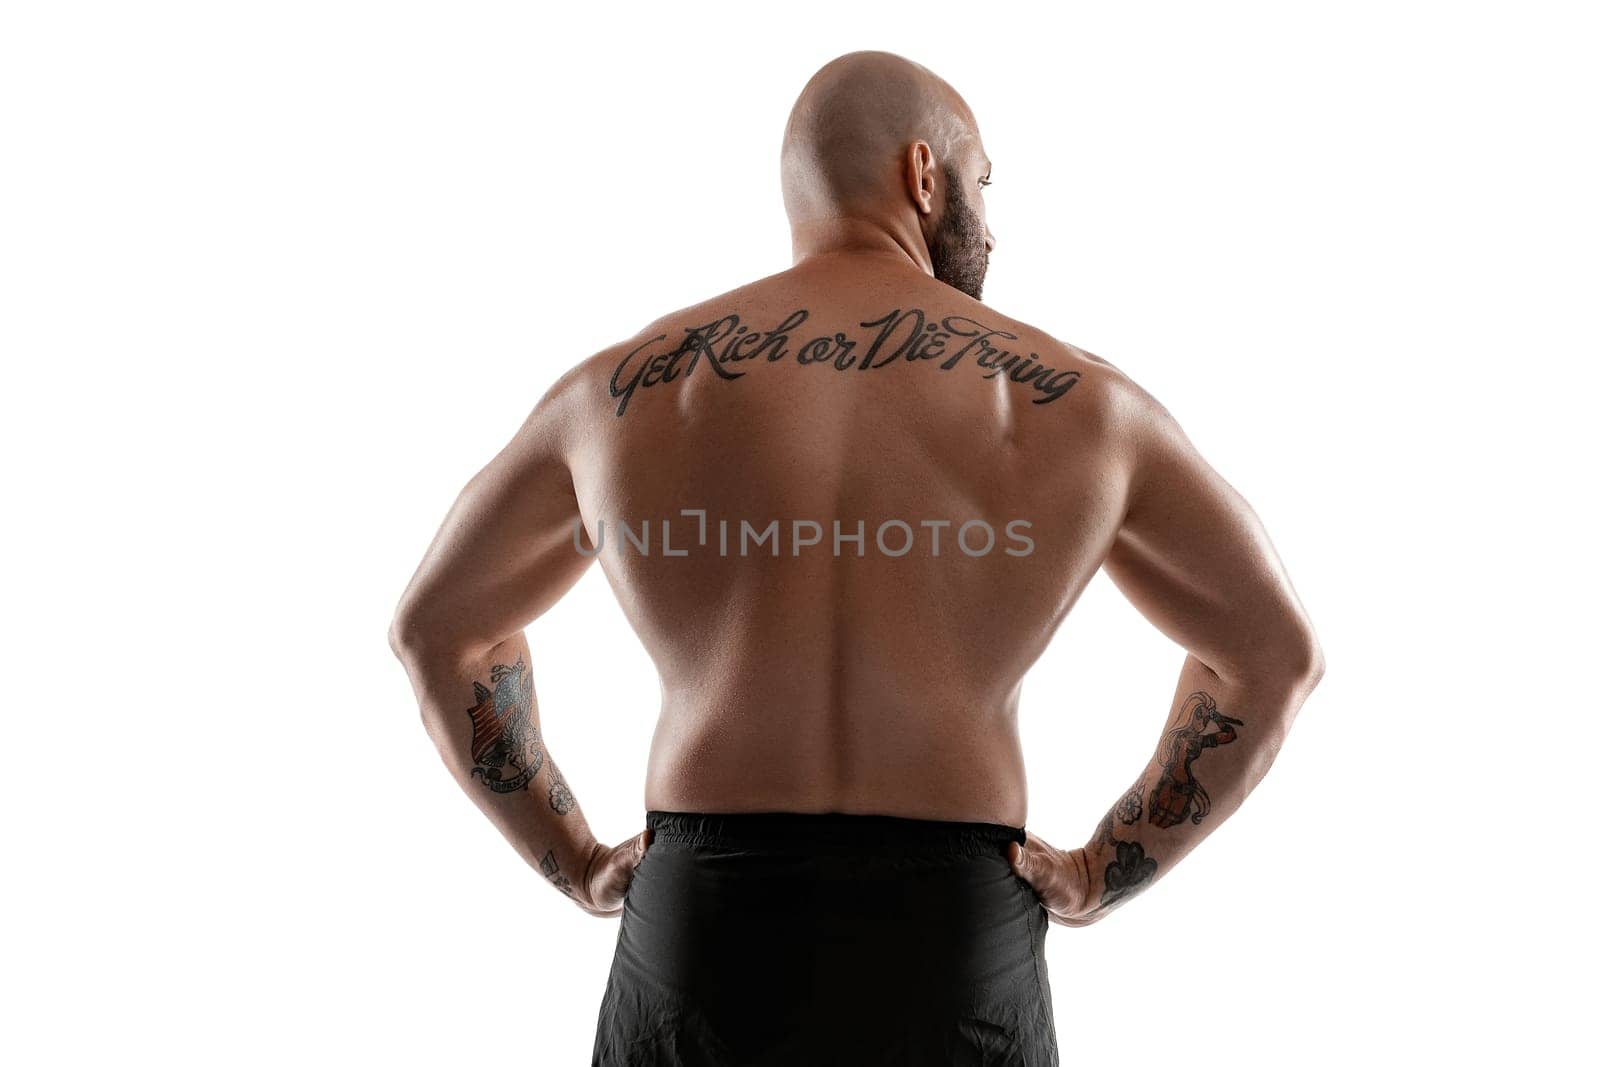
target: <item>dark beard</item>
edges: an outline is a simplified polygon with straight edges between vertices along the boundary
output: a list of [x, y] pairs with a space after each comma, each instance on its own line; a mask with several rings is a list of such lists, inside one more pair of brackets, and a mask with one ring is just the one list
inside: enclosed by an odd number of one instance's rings
[[967, 200], [958, 183], [946, 177], [946, 208], [930, 240], [930, 254], [934, 277], [980, 301], [988, 264], [987, 242], [982, 222]]

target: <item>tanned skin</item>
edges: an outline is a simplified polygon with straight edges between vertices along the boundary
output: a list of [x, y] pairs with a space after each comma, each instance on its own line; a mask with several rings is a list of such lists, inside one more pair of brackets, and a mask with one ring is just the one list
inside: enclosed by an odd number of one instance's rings
[[648, 842], [645, 830], [616, 847], [599, 843], [543, 740], [525, 631], [597, 561], [659, 673], [663, 696], [644, 785], [647, 810], [840, 812], [1025, 825], [1030, 820], [1017, 713], [1021, 681], [1096, 571], [1103, 568], [1146, 618], [1189, 652], [1150, 760], [1080, 848], [1056, 849], [1034, 833], [1009, 858], [1058, 924], [1088, 925], [1150, 886], [1235, 810], [1266, 772], [1324, 665], [1314, 631], [1256, 514], [1196, 450], [1170, 412], [1114, 365], [982, 303], [981, 286], [994, 241], [982, 203], [993, 169], [966, 102], [927, 69], [886, 52], [857, 52], [830, 62], [804, 88], [785, 134], [783, 172], [794, 266], [666, 316], [573, 366], [541, 399], [511, 441], [465, 486], [403, 597], [390, 636], [415, 685], [424, 721], [451, 772], [531, 866], [591, 915], [615, 915]]

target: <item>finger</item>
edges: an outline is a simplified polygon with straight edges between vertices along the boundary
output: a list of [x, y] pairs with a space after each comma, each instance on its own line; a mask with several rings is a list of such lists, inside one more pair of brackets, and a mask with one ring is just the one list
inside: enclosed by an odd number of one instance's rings
[[1027, 843], [1018, 845], [1019, 859], [1019, 872], [1042, 899], [1049, 896], [1054, 886], [1053, 869], [1049, 852], [1049, 847], [1042, 839], [1030, 834]]
[[580, 881], [580, 889], [582, 897], [590, 900], [594, 899], [600, 873], [600, 869], [605, 858], [606, 847], [603, 843], [596, 841], [589, 852]]
[[1013, 841], [1009, 847], [1012, 868], [1016, 874], [1034, 890], [1035, 894], [1042, 895], [1043, 889], [1041, 880], [1045, 873], [1043, 864], [1039, 862], [1038, 858], [1026, 845]]

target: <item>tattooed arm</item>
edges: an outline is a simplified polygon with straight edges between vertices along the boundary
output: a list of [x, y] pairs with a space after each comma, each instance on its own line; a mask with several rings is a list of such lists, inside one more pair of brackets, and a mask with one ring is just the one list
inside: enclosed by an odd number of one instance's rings
[[1063, 853], [1043, 843], [1019, 856], [1018, 870], [1036, 887], [1054, 922], [1071, 926], [1089, 925], [1151, 885], [1235, 811], [1270, 768], [1301, 705], [1323, 675], [1323, 659], [1314, 631], [1260, 522], [1248, 503], [1203, 459], [1168, 412], [1142, 390], [1128, 382], [1127, 514], [1103, 568], [1145, 618], [1189, 652], [1180, 673], [1171, 710], [1151, 759], [1138, 778], [1105, 815], [1087, 844]]
[[1140, 613], [1189, 652], [1180, 673], [1171, 711], [1151, 761], [1120, 801], [1104, 816], [1092, 840], [1072, 856], [1084, 868], [1091, 891], [1088, 913], [1079, 920], [1090, 923], [1157, 880], [1236, 809], [1269, 769], [1299, 709], [1323, 673], [1323, 660], [1314, 632], [1264, 528], [1247, 502], [1202, 458], [1168, 411], [1136, 389], [1136, 433], [1125, 522], [1103, 567]]
[[532, 867], [586, 911], [615, 915], [612, 893], [595, 891], [596, 872], [613, 851], [598, 843], [544, 741], [524, 628], [571, 588], [592, 558], [574, 550], [572, 525], [579, 513], [565, 455], [571, 374], [548, 391], [509, 444], [469, 481], [452, 507], [400, 602], [389, 639], [411, 678], [426, 729], [457, 782]]

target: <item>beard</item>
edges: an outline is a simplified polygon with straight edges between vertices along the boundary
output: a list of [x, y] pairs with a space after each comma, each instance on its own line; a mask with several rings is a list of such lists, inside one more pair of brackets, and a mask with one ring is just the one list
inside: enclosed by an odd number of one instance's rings
[[987, 243], [983, 224], [967, 200], [958, 183], [950, 180], [947, 175], [945, 210], [934, 230], [929, 246], [933, 277], [980, 301], [988, 265]]

